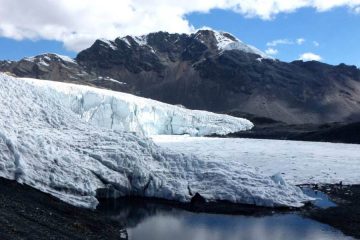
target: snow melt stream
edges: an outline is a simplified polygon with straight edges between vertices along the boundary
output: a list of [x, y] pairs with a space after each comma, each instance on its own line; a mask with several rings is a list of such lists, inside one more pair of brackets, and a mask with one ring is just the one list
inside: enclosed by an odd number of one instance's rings
[[290, 206], [299, 207], [309, 199], [299, 188], [271, 178], [260, 173], [254, 169], [235, 161], [225, 162], [199, 158], [191, 154], [182, 154], [160, 148], [143, 135], [99, 126], [87, 122], [64, 103], [62, 89], [56, 94], [57, 85], [54, 83], [53, 91], [0, 73], [0, 177], [15, 180], [51, 194], [73, 205], [94, 208], [97, 204], [96, 193], [98, 189], [112, 187], [118, 196], [132, 195], [159, 198], [184, 202], [189, 202], [195, 193], [201, 194], [207, 201], [226, 200], [236, 203], [255, 204], [261, 206]]

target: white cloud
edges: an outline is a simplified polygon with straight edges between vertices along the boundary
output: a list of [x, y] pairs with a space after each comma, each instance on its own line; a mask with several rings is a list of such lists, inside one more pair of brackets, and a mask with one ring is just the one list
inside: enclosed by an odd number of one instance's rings
[[265, 50], [265, 53], [268, 55], [277, 55], [278, 54], [278, 50], [273, 48], [269, 48]]
[[313, 45], [316, 47], [319, 47], [320, 45], [320, 43], [316, 41], [313, 41]]
[[298, 9], [308, 7], [314, 8], [318, 11], [326, 11], [338, 7], [344, 6], [348, 7], [355, 12], [360, 5], [360, 0], [266, 0], [268, 1], [260, 0], [228, 0], [228, 4], [233, 4], [232, 8], [236, 11], [246, 15], [250, 17], [259, 17], [263, 19], [269, 19], [273, 18], [276, 14], [283, 13], [288, 13], [296, 11]]
[[266, 45], [269, 47], [275, 47], [279, 45], [293, 45], [294, 43], [294, 42], [288, 39], [278, 39], [267, 43]]
[[269, 47], [275, 47], [279, 45], [295, 45], [293, 44], [302, 45], [306, 40], [303, 38], [299, 38], [295, 40], [295, 41], [287, 39], [277, 39], [267, 43], [266, 45]]
[[306, 40], [303, 38], [298, 38], [296, 41], [296, 42], [298, 45], [302, 45]]
[[316, 54], [309, 52], [307, 53], [302, 53], [304, 54], [300, 55], [299, 60], [308, 61], [321, 61], [322, 59], [322, 57]]
[[248, 17], [257, 17], [263, 19], [271, 19], [279, 13], [292, 12], [300, 8], [311, 7], [320, 11], [324, 11], [341, 6], [347, 6], [355, 12], [359, 12], [360, 0], [258, 0], [150, 0], [54, 0], [0, 0], [0, 36], [16, 39], [42, 39], [57, 40], [63, 42], [68, 49], [79, 50], [90, 45], [92, 41], [100, 37], [112, 39], [121, 35], [132, 34], [141, 34], [161, 30], [172, 32], [190, 32], [194, 29], [185, 18], [186, 14], [193, 12], [207, 12], [214, 8], [234, 11]]

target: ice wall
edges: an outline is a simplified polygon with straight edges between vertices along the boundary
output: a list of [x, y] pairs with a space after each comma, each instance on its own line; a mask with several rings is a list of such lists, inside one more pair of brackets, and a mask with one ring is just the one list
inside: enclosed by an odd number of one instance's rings
[[167, 104], [149, 99], [139, 97], [129, 94], [79, 85], [57, 82], [29, 79], [22, 79], [28, 83], [38, 86], [44, 91], [54, 96], [61, 102], [86, 121], [101, 127], [117, 130], [122, 130], [141, 133], [148, 135], [175, 135], [188, 134], [194, 136], [201, 136], [215, 134], [224, 135], [230, 133], [252, 129], [253, 125], [251, 122], [245, 119], [232, 117], [227, 115], [217, 114], [205, 111], [190, 110], [177, 106]]

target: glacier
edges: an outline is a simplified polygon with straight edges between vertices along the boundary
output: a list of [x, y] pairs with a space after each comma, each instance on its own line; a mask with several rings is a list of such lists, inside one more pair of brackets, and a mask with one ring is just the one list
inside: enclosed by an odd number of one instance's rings
[[[152, 133], [148, 128], [139, 125], [133, 128], [111, 128], [96, 121], [86, 121], [92, 119], [86, 111], [82, 114], [72, 111], [79, 105], [71, 105], [73, 97], [70, 97], [62, 86], [52, 82], [46, 82], [46, 87], [29, 83], [40, 80], [23, 80], [0, 74], [0, 176], [25, 184], [52, 195], [72, 205], [94, 209], [98, 203], [96, 196], [98, 190], [113, 188], [115, 196], [133, 196], [152, 197], [190, 203], [193, 194], [198, 193], [210, 202], [222, 200], [239, 203], [273, 207], [283, 206], [300, 207], [307, 201], [312, 200], [296, 186], [284, 183], [279, 184], [270, 177], [238, 161], [219, 161], [215, 159], [203, 159], [192, 154], [185, 154], [160, 147], [141, 132], [131, 132], [126, 130], [141, 128]], [[188, 112], [174, 107], [174, 111], [179, 111], [182, 115]], [[86, 104], [96, 103], [96, 99]], [[75, 89], [84, 88], [76, 85]], [[105, 92], [111, 95], [116, 93]], [[79, 94], [78, 90], [73, 92]]]
[[23, 80], [42, 89], [45, 93], [49, 93], [53, 95], [66, 106], [86, 121], [98, 126], [115, 130], [120, 130], [140, 133], [144, 135], [179, 135], [188, 134], [192, 136], [202, 136], [214, 134], [225, 135], [229, 133], [247, 130], [251, 129], [254, 125], [248, 120], [231, 116], [196, 110], [189, 110], [182, 107], [167, 104], [157, 101], [140, 97], [125, 93], [91, 87], [52, 81], [29, 79], [24, 78]]

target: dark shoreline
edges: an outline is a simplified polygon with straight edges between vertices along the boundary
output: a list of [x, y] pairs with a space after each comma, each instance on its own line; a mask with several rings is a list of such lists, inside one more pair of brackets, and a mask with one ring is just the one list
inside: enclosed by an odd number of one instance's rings
[[252, 205], [244, 204], [235, 204], [230, 202], [224, 201], [213, 203], [180, 203], [175, 201], [153, 198], [131, 197], [124, 197], [126, 198], [114, 199], [101, 199], [97, 210], [102, 211], [107, 211], [103, 206], [115, 205], [121, 206], [121, 203], [127, 203], [131, 202], [137, 204], [148, 204], [161, 205], [165, 207], [169, 207], [196, 213], [220, 214], [231, 215], [256, 216], [260, 217], [274, 214], [275, 212], [278, 213], [301, 212], [301, 210], [297, 208], [285, 207], [272, 208], [270, 207], [260, 207]]
[[337, 204], [337, 206], [324, 209], [317, 208], [313, 208], [308, 211], [303, 212], [304, 216], [308, 217], [317, 221], [330, 225], [335, 228], [341, 230], [344, 234], [360, 239], [360, 185], [352, 185], [348, 186], [336, 185], [322, 185], [315, 188], [327, 194], [331, 199], [331, 200]]
[[[98, 209], [94, 211], [71, 206], [49, 195], [29, 187], [16, 182], [0, 178], [0, 239], [6, 240], [27, 239], [119, 239], [122, 226], [120, 223], [109, 218], [106, 213], [106, 209], [101, 209], [102, 204], [100, 204]], [[282, 208], [284, 209], [262, 208], [246, 205], [230, 205], [224, 202], [217, 206], [205, 205], [201, 202], [196, 202], [192, 204], [181, 204], [170, 201], [155, 199], [129, 198], [122, 199], [118, 201], [108, 200], [100, 202], [112, 201], [120, 205], [122, 201], [143, 202], [149, 204], [161, 204], [164, 208], [173, 207], [189, 211], [196, 212], [218, 213], [236, 215], [248, 215], [260, 217], [280, 213], [295, 213], [331, 226], [342, 231], [344, 234], [355, 237], [360, 239], [360, 185], [349, 186], [329, 185], [324, 185], [317, 188], [327, 193], [331, 200], [335, 202], [338, 206], [323, 209], [310, 205], [300, 209]]]
[[49, 239], [59, 240], [72, 239], [79, 240], [86, 239], [93, 240], [102, 239], [119, 239], [119, 227], [117, 223], [113, 222], [98, 212], [75, 207], [67, 204], [47, 194], [41, 192], [28, 186], [20, 184], [16, 182], [0, 178], [0, 240], [32, 239], [36, 240]]

